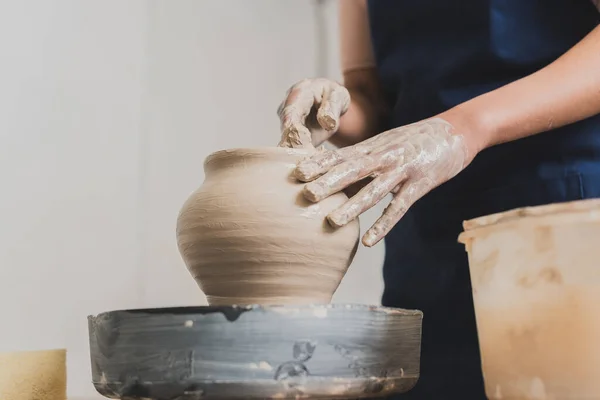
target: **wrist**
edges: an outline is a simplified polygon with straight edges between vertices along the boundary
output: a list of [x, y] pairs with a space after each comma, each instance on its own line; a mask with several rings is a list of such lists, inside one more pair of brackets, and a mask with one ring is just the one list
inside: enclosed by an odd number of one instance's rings
[[466, 102], [436, 116], [443, 119], [452, 125], [455, 133], [464, 137], [469, 157], [471, 160], [482, 150], [493, 145], [493, 139], [495, 128], [492, 120], [486, 117], [486, 113], [470, 109], [469, 105]]

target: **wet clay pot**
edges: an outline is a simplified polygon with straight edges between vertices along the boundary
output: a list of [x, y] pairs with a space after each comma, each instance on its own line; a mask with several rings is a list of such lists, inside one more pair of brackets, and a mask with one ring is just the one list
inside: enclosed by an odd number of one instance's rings
[[337, 194], [317, 203], [309, 203], [302, 195], [303, 184], [292, 176], [296, 163], [310, 154], [309, 150], [274, 148], [224, 150], [210, 155], [204, 163], [205, 180], [201, 187], [189, 197], [181, 209], [177, 224], [177, 239], [180, 252], [189, 270], [212, 305], [255, 304], [291, 304], [328, 303], [346, 272], [356, 252], [359, 236], [358, 220], [335, 230], [327, 222], [326, 215], [348, 200], [344, 194]]
[[486, 392], [489, 399], [518, 400], [571, 400], [600, 398], [600, 200], [585, 200], [573, 202], [520, 209], [482, 217], [464, 223], [465, 230], [458, 239], [467, 246]]

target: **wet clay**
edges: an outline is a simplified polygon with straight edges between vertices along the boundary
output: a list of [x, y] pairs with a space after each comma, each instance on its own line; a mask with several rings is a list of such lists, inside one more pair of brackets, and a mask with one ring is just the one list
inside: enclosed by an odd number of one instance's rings
[[258, 149], [239, 149], [220, 151], [209, 156], [205, 162], [205, 180], [201, 187], [191, 195], [182, 208], [177, 223], [177, 238], [178, 246], [186, 265], [211, 305], [256, 304], [289, 304], [328, 303], [352, 261], [358, 245], [359, 226], [356, 220], [341, 228], [334, 229], [327, 223], [326, 216], [346, 201], [347, 197], [342, 192], [316, 203], [308, 202], [302, 195], [303, 184], [291, 175], [298, 162], [313, 153], [314, 149], [294, 149], [274, 147]]

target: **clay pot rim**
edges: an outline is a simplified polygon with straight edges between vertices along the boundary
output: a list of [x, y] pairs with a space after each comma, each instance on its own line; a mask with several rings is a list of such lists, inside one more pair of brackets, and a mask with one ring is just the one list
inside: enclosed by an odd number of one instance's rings
[[307, 156], [315, 152], [315, 149], [295, 148], [271, 147], [264, 146], [266, 147], [240, 148], [222, 149], [209, 154], [204, 161], [204, 166], [205, 168], [210, 164], [223, 159], [229, 159], [233, 157], [254, 157], [277, 156], [287, 157], [288, 156]]
[[519, 222], [520, 223], [528, 222], [545, 217], [556, 216], [563, 216], [567, 215], [581, 219], [592, 216], [600, 219], [600, 199], [596, 198], [592, 199], [587, 199], [543, 205], [539, 206], [523, 207], [479, 217], [469, 220], [463, 222], [464, 232], [459, 235], [458, 242], [464, 243], [484, 230], [497, 229], [507, 224]]
[[369, 311], [382, 314], [400, 316], [423, 316], [423, 312], [418, 310], [395, 308], [374, 305], [335, 303], [333, 304], [309, 304], [287, 305], [260, 305], [256, 304], [248, 305], [216, 306], [192, 306], [170, 307], [126, 309], [107, 311], [94, 315], [88, 315], [88, 319], [95, 319], [117, 313], [141, 313], [158, 314], [165, 313], [188, 314], [209, 314], [227, 311], [236, 311], [240, 312], [249, 311], [263, 311], [279, 313], [284, 313], [302, 310], [340, 310], [356, 310]]

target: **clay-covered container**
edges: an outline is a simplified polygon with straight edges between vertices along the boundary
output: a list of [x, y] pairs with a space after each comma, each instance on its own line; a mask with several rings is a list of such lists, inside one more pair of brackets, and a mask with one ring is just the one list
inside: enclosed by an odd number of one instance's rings
[[467, 247], [487, 398], [509, 400], [549, 399], [566, 400], [595, 399], [600, 397], [600, 271], [600, 200], [585, 200], [513, 210], [464, 222], [465, 231], [458, 238]]
[[212, 306], [112, 311], [88, 317], [92, 378], [98, 393], [113, 399], [163, 400], [340, 399], [378, 398], [409, 391], [419, 379], [422, 315], [421, 311], [369, 306], [336, 304], [332, 305], [277, 306]]
[[344, 276], [355, 254], [359, 239], [359, 227], [357, 219], [344, 227], [335, 229], [328, 224], [325, 216], [346, 202], [347, 196], [339, 193], [317, 203], [308, 202], [302, 195], [303, 184], [293, 177], [293, 171], [297, 163], [311, 154], [307, 149], [270, 148], [225, 150], [214, 153], [207, 158], [204, 165], [205, 179], [201, 187], [190, 196], [181, 209], [177, 224], [177, 238], [178, 246], [186, 265], [211, 305], [256, 304], [293, 304], [328, 303]]

